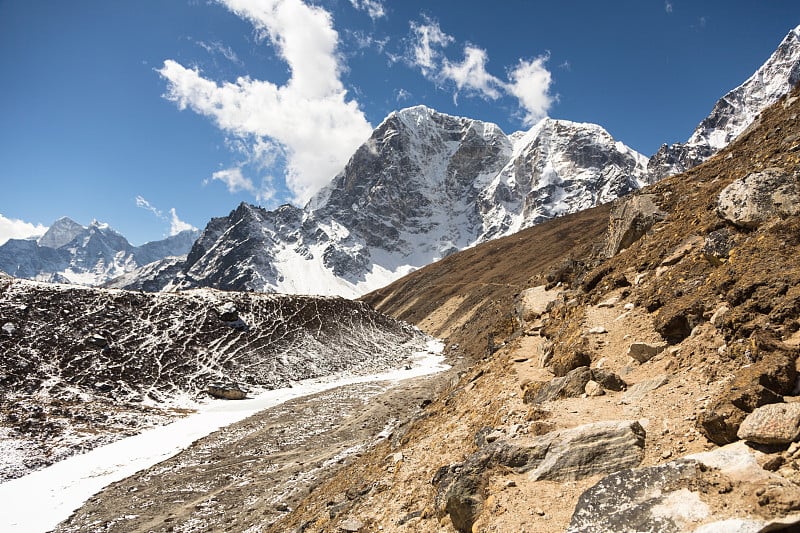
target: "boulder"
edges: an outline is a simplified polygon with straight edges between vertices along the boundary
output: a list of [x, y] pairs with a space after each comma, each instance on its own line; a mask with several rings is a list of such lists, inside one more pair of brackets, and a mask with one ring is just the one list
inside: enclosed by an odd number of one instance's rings
[[739, 227], [747, 229], [754, 229], [770, 219], [777, 217], [783, 218], [800, 214], [800, 186], [796, 175], [787, 174], [783, 169], [771, 168], [760, 172], [755, 172], [735, 181], [723, 189], [720, 193], [717, 200], [717, 213], [719, 217]]
[[740, 439], [761, 444], [788, 444], [800, 438], [800, 403], [774, 403], [757, 408], [745, 418], [738, 430], [737, 435]]
[[708, 452], [693, 455], [655, 466], [622, 470], [605, 477], [581, 495], [575, 508], [567, 532], [595, 533], [611, 531], [618, 533], [631, 533], [644, 531], [673, 532], [689, 531], [754, 533], [761, 531], [784, 530], [781, 525], [790, 526], [798, 523], [800, 516], [795, 514], [782, 517], [764, 518], [753, 516], [750, 509], [763, 507], [762, 498], [769, 493], [771, 512], [775, 514], [787, 514], [792, 511], [800, 494], [800, 488], [788, 481], [759, 467], [755, 453], [740, 442]]
[[568, 372], [566, 376], [554, 378], [548, 382], [541, 381], [528, 383], [525, 388], [523, 399], [525, 403], [537, 404], [561, 398], [574, 397], [580, 397], [584, 392], [586, 384], [592, 379], [592, 370], [587, 366], [583, 366]]
[[791, 393], [796, 383], [797, 375], [795, 364], [797, 357], [797, 349], [791, 349], [779, 341], [766, 334], [757, 334], [752, 337], [749, 344], [753, 349], [752, 356], [757, 358], [755, 363], [740, 368], [732, 382], [728, 383], [711, 401], [706, 409], [698, 415], [697, 428], [708, 440], [720, 446], [739, 440], [737, 433], [746, 416], [758, 407], [783, 401], [782, 396]]
[[591, 380], [586, 383], [584, 391], [587, 397], [595, 397], [600, 396], [605, 394], [605, 392], [601, 385], [597, 381]]
[[656, 195], [650, 194], [642, 194], [629, 196], [615, 203], [612, 209], [607, 233], [605, 255], [608, 257], [612, 257], [638, 240], [655, 224], [664, 219], [666, 215], [656, 204]]
[[539, 317], [547, 311], [548, 305], [558, 297], [559, 291], [555, 290], [546, 290], [546, 286], [536, 286], [522, 291], [519, 296], [517, 302], [517, 312], [523, 321], [533, 320]]
[[666, 343], [654, 343], [634, 342], [629, 347], [627, 355], [640, 363], [645, 363], [663, 351], [667, 345]]
[[592, 371], [592, 379], [602, 386], [602, 389], [614, 391], [624, 391], [627, 387], [626, 382], [618, 375], [612, 372], [599, 368], [594, 368]]

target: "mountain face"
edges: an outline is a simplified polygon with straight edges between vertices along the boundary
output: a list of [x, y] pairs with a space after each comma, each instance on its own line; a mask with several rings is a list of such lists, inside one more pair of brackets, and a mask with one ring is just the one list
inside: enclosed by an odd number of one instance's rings
[[[561, 215], [606, 202], [646, 184], [646, 158], [618, 142], [599, 126], [546, 118], [529, 131], [507, 135], [495, 124], [439, 113], [422, 105], [392, 113], [376, 128], [369, 140], [358, 149], [342, 172], [302, 209], [286, 205], [271, 211], [243, 203], [228, 216], [212, 219], [192, 248], [180, 274], [159, 276], [164, 289], [207, 286], [230, 290], [330, 294], [355, 297], [454, 252]], [[159, 278], [152, 270], [148, 279]]]
[[139, 247], [132, 246], [125, 238], [107, 225], [93, 221], [87, 228], [65, 217], [54, 222], [43, 236], [36, 240], [12, 239], [0, 246], [0, 270], [16, 277], [43, 281], [75, 283], [89, 285], [98, 285], [140, 266], [171, 256], [186, 255], [197, 235], [197, 231], [185, 231], [163, 240], [147, 243]]
[[697, 127], [686, 143], [664, 144], [648, 163], [648, 170], [655, 180], [682, 172], [706, 160], [732, 141], [754, 122], [762, 111], [788, 92], [800, 81], [800, 25], [790, 31], [771, 56], [747, 81], [724, 96], [716, 103], [710, 114]]

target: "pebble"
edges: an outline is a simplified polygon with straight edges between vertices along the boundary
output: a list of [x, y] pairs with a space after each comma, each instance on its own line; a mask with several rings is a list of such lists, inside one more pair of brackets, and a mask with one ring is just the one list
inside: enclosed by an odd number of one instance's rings
[[597, 326], [590, 329], [589, 329], [588, 333], [591, 334], [603, 334], [607, 333], [607, 329], [605, 327], [601, 326]]

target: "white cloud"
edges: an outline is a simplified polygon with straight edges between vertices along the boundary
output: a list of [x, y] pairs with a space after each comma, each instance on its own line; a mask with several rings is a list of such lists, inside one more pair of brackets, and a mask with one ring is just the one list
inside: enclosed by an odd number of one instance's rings
[[673, 11], [673, 3], [668, 0], [666, 0], [665, 3], [665, 12], [668, 13], [672, 13]]
[[544, 55], [529, 61], [521, 60], [515, 68], [509, 72], [509, 83], [506, 87], [507, 91], [518, 99], [521, 107], [526, 111], [523, 120], [524, 124], [530, 126], [544, 118], [553, 102], [553, 98], [549, 91], [552, 80], [551, 74], [544, 66], [549, 57]]
[[424, 76], [437, 75], [440, 67], [440, 58], [442, 55], [441, 49], [449, 45], [455, 39], [442, 31], [438, 23], [423, 15], [424, 23], [418, 23], [414, 21], [410, 23], [412, 35], [411, 39], [412, 45], [410, 52], [409, 62], [420, 69]]
[[179, 218], [174, 207], [170, 209], [170, 235], [175, 235], [183, 231], [190, 230], [198, 230], [194, 226], [190, 224], [179, 219]]
[[140, 195], [137, 195], [135, 200], [137, 207], [142, 208], [151, 212], [157, 216], [157, 217], [162, 218], [163, 216], [162, 212], [156, 208], [148, 201]]
[[[549, 91], [553, 78], [545, 65], [550, 56], [546, 54], [529, 61], [521, 59], [516, 66], [508, 70], [508, 82], [503, 81], [489, 72], [486, 67], [489, 60], [488, 54], [485, 50], [470, 44], [464, 45], [464, 59], [460, 62], [453, 62], [444, 55], [443, 49], [454, 41], [454, 38], [443, 32], [438, 23], [423, 15], [423, 22], [410, 22], [411, 33], [408, 40], [412, 43], [406, 53], [404, 59], [406, 63], [419, 69], [426, 78], [445, 87], [449, 84], [455, 85], [454, 102], [460, 91], [494, 100], [506, 95], [516, 97], [520, 106], [524, 110], [523, 123], [529, 126], [546, 116], [554, 100]], [[561, 68], [569, 69], [569, 63], [565, 61]]]
[[249, 178], [244, 175], [241, 168], [237, 167], [215, 171], [209, 179], [204, 180], [204, 184], [214, 181], [219, 181], [225, 184], [229, 193], [234, 194], [238, 192], [245, 191], [251, 194], [260, 202], [265, 202], [271, 199], [275, 195], [275, 191], [271, 186], [271, 177], [265, 177], [259, 187]]
[[0, 246], [10, 239], [25, 239], [35, 237], [40, 237], [49, 229], [41, 224], [34, 224], [17, 219], [11, 219], [0, 214]]
[[411, 93], [403, 88], [401, 88], [395, 91], [395, 99], [398, 103], [409, 99], [412, 95]]
[[160, 219], [170, 222], [170, 235], [172, 236], [185, 230], [196, 230], [196, 228], [190, 224], [180, 220], [176, 212], [175, 208], [171, 208], [169, 217], [165, 216], [162, 211], [153, 206], [150, 202], [140, 195], [137, 195], [135, 200], [137, 207], [144, 209], [152, 213]]
[[[225, 184], [230, 193], [234, 193], [242, 191], [246, 191], [256, 195], [256, 188], [252, 180], [243, 176], [240, 168], [232, 168], [218, 171], [213, 173], [210, 180], [215, 181], [220, 181]], [[205, 183], [209, 183], [207, 179]]]
[[366, 11], [373, 21], [386, 16], [386, 11], [384, 6], [382, 0], [350, 0], [350, 2], [355, 9]]
[[[297, 202], [304, 203], [341, 169], [358, 146], [368, 138], [372, 129], [356, 101], [349, 100], [339, 76], [344, 68], [337, 53], [338, 35], [333, 26], [330, 14], [319, 7], [306, 5], [300, 0], [221, 0], [231, 11], [252, 23], [261, 37], [269, 40], [289, 67], [292, 75], [285, 85], [279, 86], [271, 82], [242, 77], [233, 82], [218, 83], [203, 77], [197, 69], [187, 68], [173, 60], [166, 60], [159, 72], [168, 82], [166, 98], [176, 102], [180, 109], [188, 108], [213, 119], [221, 129], [247, 142], [253, 142], [253, 154], [258, 153], [258, 143], [280, 146], [286, 161], [286, 184]], [[212, 179], [229, 180], [236, 174], [215, 174]], [[256, 194], [259, 189], [250, 181], [251, 187], [239, 189]]]
[[458, 91], [465, 89], [495, 100], [500, 97], [502, 92], [497, 88], [502, 87], [502, 82], [486, 71], [486, 65], [488, 58], [485, 50], [473, 46], [467, 45], [464, 50], [464, 60], [460, 63], [452, 63], [445, 58], [441, 70], [441, 77], [455, 82]]

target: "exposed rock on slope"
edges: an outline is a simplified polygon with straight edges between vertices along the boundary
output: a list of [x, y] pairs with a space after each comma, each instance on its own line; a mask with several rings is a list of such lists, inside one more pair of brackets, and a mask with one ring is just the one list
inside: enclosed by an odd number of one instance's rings
[[[363, 524], [363, 530], [412, 531], [636, 531], [655, 527], [670, 531], [745, 531], [799, 526], [800, 449], [796, 443], [756, 449], [739, 441], [731, 448], [715, 447], [735, 439], [744, 419], [760, 406], [783, 402], [795, 406], [800, 332], [800, 272], [796, 259], [800, 250], [800, 219], [780, 197], [781, 209], [772, 209], [778, 195], [747, 194], [765, 215], [752, 224], [735, 224], [724, 208], [732, 185], [758, 191], [763, 178], [772, 192], [788, 190], [800, 181], [800, 153], [793, 148], [800, 133], [800, 90], [763, 112], [759, 124], [707, 162], [682, 175], [667, 178], [643, 191], [663, 215], [610, 257], [604, 237], [562, 254], [552, 252], [559, 232], [579, 222], [615, 229], [608, 207], [550, 221], [508, 239], [500, 239], [449, 257], [366, 297], [377, 308], [404, 317], [482, 359], [426, 409], [426, 414], [398, 442], [381, 444], [315, 490], [299, 509], [272, 530], [336, 531], [339, 523], [352, 518]], [[638, 420], [646, 432], [641, 468], [563, 482], [537, 480], [515, 471], [523, 462], [522, 443], [598, 420]], [[557, 298], [540, 313], [517, 316], [514, 293], [546, 284]], [[794, 434], [795, 410], [771, 408], [769, 428], [754, 423], [741, 432], [749, 439], [770, 439], [772, 429], [783, 427], [781, 434]], [[561, 380], [565, 373], [585, 390], [534, 403], [526, 392]], [[325, 502], [352, 485], [352, 479], [369, 480], [371, 489], [350, 501], [333, 518], [325, 512]], [[631, 344], [656, 345], [660, 351], [638, 360], [627, 355]], [[595, 378], [595, 373], [621, 377], [622, 387], [604, 387]], [[465, 490], [438, 492], [445, 479], [462, 479]], [[498, 448], [514, 450], [498, 462], [477, 460]], [[387, 469], [384, 457], [401, 453], [403, 461]], [[521, 273], [499, 266], [507, 256]], [[660, 480], [661, 495], [653, 498], [652, 480]], [[604, 395], [590, 394], [589, 381], [604, 390]], [[604, 512], [603, 499], [619, 512]], [[480, 300], [471, 300], [471, 290], [480, 291]], [[630, 507], [619, 508], [619, 501], [631, 501]]]
[[[192, 407], [211, 381], [238, 382], [245, 390], [288, 386], [292, 381], [344, 371], [363, 373], [399, 366], [425, 342], [421, 332], [374, 311], [365, 304], [343, 299], [269, 295], [229, 294], [208, 290], [169, 294], [154, 294], [54, 285], [2, 278], [0, 282], [0, 392], [0, 444], [18, 447], [18, 453], [6, 454], [9, 463], [0, 462], [0, 478], [12, 477], [79, 451], [140, 430], [140, 425], [164, 421], [181, 413], [169, 411], [169, 407]], [[20, 453], [25, 456], [24, 464], [13, 463]]]

